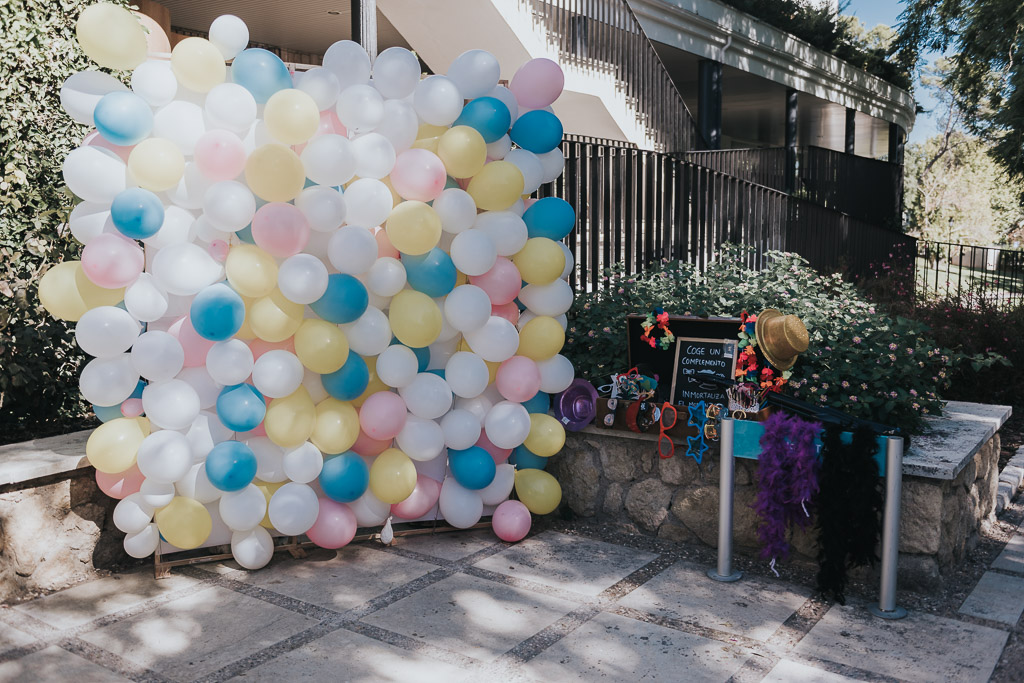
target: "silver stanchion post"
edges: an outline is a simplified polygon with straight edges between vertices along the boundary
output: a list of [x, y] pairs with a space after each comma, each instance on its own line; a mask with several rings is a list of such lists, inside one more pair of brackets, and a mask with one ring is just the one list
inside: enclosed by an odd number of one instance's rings
[[874, 616], [892, 620], [907, 617], [907, 610], [896, 605], [897, 577], [901, 506], [902, 470], [903, 448], [904, 440], [900, 437], [888, 437], [886, 449], [886, 494], [883, 527], [880, 590], [878, 604], [869, 606], [869, 610]]
[[732, 569], [733, 514], [734, 492], [734, 419], [726, 416], [721, 420], [720, 431], [720, 495], [718, 541], [718, 560], [716, 569], [708, 569], [707, 576], [715, 581], [726, 582], [733, 582], [742, 578], [742, 573]]

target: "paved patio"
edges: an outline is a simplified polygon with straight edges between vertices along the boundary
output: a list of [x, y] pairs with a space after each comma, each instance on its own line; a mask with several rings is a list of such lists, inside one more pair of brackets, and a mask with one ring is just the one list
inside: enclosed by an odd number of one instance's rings
[[1018, 679], [1003, 653], [1012, 661], [1024, 599], [1024, 537], [1019, 533], [979, 551], [990, 555], [975, 587], [953, 614], [939, 602], [921, 601], [904, 621], [886, 622], [866, 614], [867, 597], [851, 597], [846, 607], [820, 602], [808, 588], [753, 573], [734, 585], [715, 583], [705, 577], [710, 553], [628, 535], [600, 534], [557, 524], [514, 546], [499, 542], [488, 530], [402, 538], [390, 549], [373, 543], [354, 544], [338, 552], [316, 550], [300, 561], [281, 554], [262, 572], [246, 572], [229, 563], [175, 569], [171, 579], [155, 581], [147, 568], [102, 578], [0, 611], [0, 680], [140, 681], [309, 680], [338, 681], [687, 681], [977, 681]]

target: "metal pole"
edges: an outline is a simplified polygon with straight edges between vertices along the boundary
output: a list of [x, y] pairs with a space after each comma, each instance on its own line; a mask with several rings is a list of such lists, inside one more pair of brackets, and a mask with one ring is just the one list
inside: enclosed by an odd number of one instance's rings
[[351, 14], [351, 24], [352, 40], [359, 43], [367, 52], [372, 62], [377, 57], [377, 31], [376, 0], [350, 0]]
[[734, 486], [734, 420], [730, 417], [723, 417], [720, 427], [720, 489], [718, 555], [717, 569], [708, 569], [707, 576], [715, 581], [726, 582], [734, 582], [742, 578], [742, 573], [732, 569], [732, 549]]
[[883, 527], [880, 591], [878, 605], [871, 605], [868, 609], [874, 616], [891, 620], [907, 617], [907, 610], [896, 605], [902, 476], [903, 439], [899, 437], [888, 437], [886, 449], [886, 493]]

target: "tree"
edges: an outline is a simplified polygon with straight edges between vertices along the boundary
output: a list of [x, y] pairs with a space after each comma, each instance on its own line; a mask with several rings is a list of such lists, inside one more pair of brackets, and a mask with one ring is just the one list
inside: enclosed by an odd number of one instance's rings
[[1024, 67], [1021, 63], [1024, 50], [1024, 4], [1017, 0], [908, 0], [907, 8], [901, 16], [900, 32], [895, 45], [897, 59], [904, 68], [915, 72], [922, 67], [922, 51], [952, 51], [951, 68], [944, 74], [944, 83], [963, 113], [968, 130], [983, 137], [991, 146], [991, 153], [1013, 178], [1024, 179]]

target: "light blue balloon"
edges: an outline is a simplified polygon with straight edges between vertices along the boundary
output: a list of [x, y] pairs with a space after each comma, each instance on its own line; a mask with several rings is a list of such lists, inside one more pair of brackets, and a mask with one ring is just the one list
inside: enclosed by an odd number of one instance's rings
[[518, 469], [534, 469], [545, 470], [549, 458], [538, 456], [521, 444], [513, 452], [508, 459], [508, 463], [513, 465]]
[[109, 142], [121, 146], [131, 146], [139, 143], [149, 135], [153, 127], [153, 113], [148, 103], [133, 92], [123, 91], [109, 92], [101, 98], [95, 107], [93, 117], [96, 130]]
[[272, 95], [280, 90], [292, 88], [293, 84], [287, 67], [280, 58], [268, 51], [260, 48], [252, 48], [241, 51], [234, 59], [231, 66], [231, 80], [247, 89], [253, 96], [258, 104], [266, 103]]
[[[111, 406], [100, 406], [93, 404], [92, 407], [94, 413], [101, 422], [106, 422], [123, 417], [122, 408], [124, 402]], [[143, 380], [139, 380], [135, 389], [128, 398], [131, 399], [140, 399], [145, 388], [147, 386], [147, 382]]]
[[529, 413], [548, 414], [550, 407], [550, 395], [543, 392], [539, 392], [530, 399], [522, 403]]
[[225, 441], [215, 445], [207, 457], [205, 464], [206, 474], [211, 483], [218, 489], [228, 492], [238, 491], [245, 488], [254, 480], [257, 470], [257, 460], [254, 453], [250, 447], [238, 441]]
[[412, 255], [402, 254], [401, 260], [406, 269], [407, 281], [412, 288], [434, 298], [445, 296], [454, 289], [457, 277], [456, 269], [450, 256], [442, 249], [435, 247], [423, 255]]
[[558, 117], [551, 113], [543, 110], [534, 110], [521, 115], [512, 127], [510, 133], [511, 140], [519, 146], [536, 154], [546, 153], [555, 149], [561, 142], [563, 135], [563, 127]]
[[219, 420], [230, 430], [236, 432], [246, 432], [255, 429], [264, 419], [266, 412], [265, 401], [261, 393], [248, 383], [224, 387], [220, 393], [216, 402], [216, 410]]
[[310, 308], [321, 318], [333, 323], [340, 324], [352, 322], [359, 318], [366, 310], [368, 305], [368, 294], [364, 285], [357, 279], [351, 275], [334, 273], [329, 276], [327, 289], [320, 299], [310, 304]]
[[369, 373], [367, 364], [361, 356], [351, 350], [344, 365], [339, 370], [321, 376], [322, 385], [329, 395], [336, 399], [343, 401], [350, 401], [359, 397], [367, 388], [369, 381]]
[[472, 100], [464, 106], [463, 111], [452, 125], [456, 126], [461, 125], [472, 127], [480, 133], [486, 143], [491, 143], [497, 141], [507, 133], [511, 124], [511, 115], [506, 105], [498, 99], [491, 97], [481, 97]]
[[366, 492], [369, 482], [369, 469], [362, 457], [351, 451], [348, 451], [325, 460], [319, 479], [322, 490], [327, 497], [338, 502], [347, 503], [355, 501]]
[[132, 239], [143, 240], [156, 234], [163, 225], [165, 214], [163, 205], [159, 197], [151, 191], [141, 188], [129, 188], [120, 192], [114, 199], [111, 206], [111, 220], [115, 227], [124, 235]]
[[190, 307], [190, 320], [195, 330], [201, 337], [214, 341], [224, 341], [232, 337], [241, 327], [245, 318], [245, 305], [241, 297], [226, 283], [216, 283], [205, 288], [196, 295]]
[[463, 450], [449, 449], [448, 454], [449, 465], [453, 475], [457, 482], [464, 487], [471, 490], [479, 490], [485, 488], [493, 481], [496, 471], [496, 465], [492, 456], [485, 450], [477, 445]]
[[522, 216], [523, 220], [527, 227], [529, 238], [544, 237], [557, 241], [564, 239], [573, 229], [576, 219], [576, 215], [572, 206], [563, 199], [555, 197], [547, 197], [537, 201], [530, 206]]

